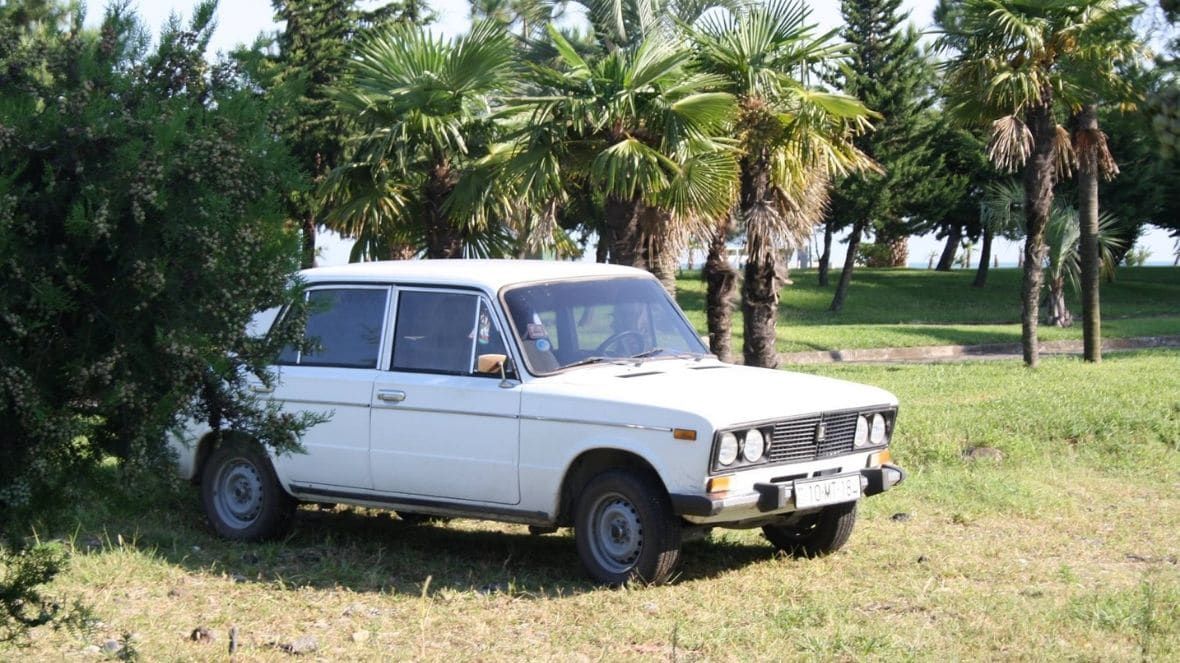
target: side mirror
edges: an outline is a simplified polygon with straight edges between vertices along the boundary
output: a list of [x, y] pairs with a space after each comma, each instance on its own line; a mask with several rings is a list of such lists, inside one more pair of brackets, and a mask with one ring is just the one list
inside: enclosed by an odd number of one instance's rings
[[481, 374], [498, 375], [501, 379], [500, 388], [506, 388], [515, 387], [516, 372], [512, 360], [505, 354], [486, 354], [477, 356], [477, 372]]
[[477, 372], [483, 374], [493, 374], [500, 375], [503, 379], [505, 371], [505, 366], [508, 360], [507, 356], [503, 354], [482, 354], [477, 357]]

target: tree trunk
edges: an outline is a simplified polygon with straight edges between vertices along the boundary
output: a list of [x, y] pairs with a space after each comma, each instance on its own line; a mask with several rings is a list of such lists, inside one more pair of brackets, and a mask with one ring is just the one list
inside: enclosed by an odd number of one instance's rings
[[609, 249], [610, 245], [610, 239], [608, 236], [608, 229], [604, 227], [600, 229], [596, 245], [595, 261], [598, 263], [608, 263], [610, 255]]
[[669, 294], [674, 297], [676, 293], [676, 280], [679, 262], [680, 247], [670, 231], [671, 218], [668, 213], [649, 207], [644, 210], [644, 233], [649, 266], [649, 270], [658, 279]]
[[936, 271], [951, 271], [958, 248], [962, 238], [962, 225], [959, 223], [955, 223], [950, 226], [947, 233], [945, 246], [936, 267]]
[[608, 196], [604, 206], [604, 220], [609, 235], [610, 257], [611, 263], [643, 268], [647, 268], [647, 262], [644, 255], [644, 241], [639, 217], [642, 207], [640, 201], [633, 199], [624, 199], [613, 196]]
[[315, 267], [316, 255], [316, 229], [315, 216], [313, 212], [307, 211], [302, 220], [302, 255], [301, 264], [304, 269]]
[[818, 262], [818, 285], [826, 288], [829, 284], [829, 274], [832, 242], [833, 236], [833, 222], [829, 220], [824, 223], [824, 240], [823, 251]]
[[848, 243], [848, 250], [834, 297], [829, 308], [833, 312], [841, 312], [850, 284], [855, 263], [855, 257], [861, 241], [861, 237], [865, 225], [863, 221], [858, 220], [853, 226]]
[[909, 251], [908, 246], [908, 236], [903, 236], [889, 240], [890, 252], [890, 266], [895, 268], [908, 266]]
[[1074, 318], [1068, 309], [1065, 293], [1065, 279], [1063, 275], [1050, 279], [1050, 286], [1046, 296], [1048, 300], [1047, 324], [1063, 328], [1071, 326]]
[[983, 234], [983, 240], [978, 268], [972, 286], [981, 288], [985, 286], [987, 280], [989, 267], [991, 262], [991, 254], [993, 239], [993, 233], [985, 227]]
[[718, 223], [710, 243], [708, 255], [703, 270], [703, 275], [707, 285], [706, 298], [706, 313], [710, 350], [724, 363], [732, 360], [732, 321], [733, 299], [737, 278], [737, 272], [728, 261], [726, 239], [733, 222], [732, 216], [727, 214]]
[[1043, 91], [1043, 103], [1026, 109], [1025, 122], [1034, 137], [1033, 151], [1024, 167], [1023, 177], [1026, 232], [1021, 299], [1022, 303], [1022, 342], [1023, 358], [1027, 366], [1034, 369], [1039, 363], [1039, 351], [1037, 333], [1040, 294], [1043, 282], [1043, 265], [1046, 249], [1044, 239], [1045, 229], [1053, 200], [1055, 123], [1052, 114], [1052, 89], [1047, 89]]
[[[1080, 231], [1079, 248], [1083, 327], [1083, 356], [1086, 361], [1098, 363], [1101, 359], [1100, 275], [1100, 260], [1097, 236], [1099, 209], [1097, 159], [1082, 159], [1078, 174], [1078, 207]], [[1096, 135], [1099, 131], [1096, 104], [1088, 104], [1083, 106], [1077, 117], [1079, 132], [1091, 132]]]
[[443, 209], [446, 198], [455, 185], [455, 177], [447, 161], [439, 161], [432, 169], [426, 187], [426, 257], [433, 259], [450, 259], [463, 257], [464, 243], [462, 236], [447, 217]]
[[777, 253], [770, 230], [773, 226], [771, 215], [778, 215], [778, 205], [772, 184], [771, 169], [768, 153], [764, 152], [745, 159], [742, 166], [740, 201], [741, 215], [747, 229], [747, 253], [742, 292], [744, 338], [743, 357], [746, 365], [777, 368], [779, 361], [776, 345], [780, 281], [776, 267]]
[[779, 284], [775, 264], [774, 252], [753, 251], [748, 255], [742, 287], [744, 343], [743, 353], [744, 363], [748, 366], [759, 366], [769, 368], [777, 368], [779, 361], [776, 345], [777, 319], [779, 297], [778, 288]]

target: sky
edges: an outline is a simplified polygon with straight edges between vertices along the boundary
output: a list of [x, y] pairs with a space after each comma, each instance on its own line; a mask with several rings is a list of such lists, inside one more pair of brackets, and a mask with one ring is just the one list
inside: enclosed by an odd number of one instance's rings
[[[236, 45], [252, 43], [259, 34], [277, 29], [270, 0], [220, 0], [217, 12], [217, 28], [210, 44], [210, 57], [219, 52], [227, 52]], [[197, 0], [141, 0], [132, 3], [152, 33], [156, 33], [174, 12], [187, 21]], [[429, 0], [439, 20], [432, 28], [447, 36], [462, 34], [469, 25], [469, 0]], [[1151, 252], [1148, 264], [1172, 264], [1173, 240], [1162, 230], [1149, 226], [1139, 242]], [[837, 0], [811, 0], [812, 19], [823, 27], [830, 29], [838, 28], [842, 23]], [[322, 253], [318, 262], [322, 265], [346, 263], [350, 244], [326, 233], [321, 242]], [[931, 253], [941, 251], [943, 242], [929, 236], [910, 238], [910, 263], [914, 266], [925, 266]], [[911, 21], [920, 29], [928, 29], [936, 0], [904, 0], [902, 5], [910, 14]], [[1022, 243], [997, 239], [993, 251], [1001, 265], [1015, 265]], [[96, 25], [101, 19], [104, 3], [91, 0], [87, 23]], [[837, 243], [834, 247], [833, 263], [842, 264], [845, 245]]]

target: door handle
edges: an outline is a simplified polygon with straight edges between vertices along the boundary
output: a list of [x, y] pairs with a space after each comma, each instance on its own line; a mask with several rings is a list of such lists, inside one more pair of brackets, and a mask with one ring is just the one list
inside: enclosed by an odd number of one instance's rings
[[261, 384], [251, 384], [249, 388], [252, 391], [258, 393], [269, 393], [273, 392], [274, 388], [273, 386], [268, 386]]
[[379, 400], [386, 402], [396, 403], [404, 401], [406, 398], [406, 394], [404, 391], [396, 390], [381, 390], [383, 391], [378, 391], [377, 396]]

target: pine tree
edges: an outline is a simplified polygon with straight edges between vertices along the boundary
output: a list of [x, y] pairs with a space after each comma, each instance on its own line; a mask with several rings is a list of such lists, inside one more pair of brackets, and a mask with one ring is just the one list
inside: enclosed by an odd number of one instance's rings
[[[856, 139], [857, 146], [880, 165], [884, 172], [853, 175], [838, 183], [834, 190], [828, 218], [837, 223], [852, 222], [844, 268], [830, 309], [841, 311], [850, 283], [857, 249], [866, 232], [873, 232], [878, 239], [903, 248], [910, 232], [905, 219], [919, 202], [917, 193], [923, 180], [938, 167], [939, 159], [932, 154], [921, 118], [923, 112], [931, 103], [932, 68], [918, 47], [919, 33], [906, 23], [909, 15], [898, 12], [902, 0], [842, 0], [841, 9], [846, 25], [842, 34], [849, 45], [849, 57], [837, 80], [843, 92], [859, 99], [883, 117], [875, 123], [875, 130]], [[905, 262], [904, 251], [895, 251], [894, 265]]]
[[[425, 23], [433, 19], [418, 0], [392, 3], [371, 11], [359, 9], [357, 0], [272, 0], [276, 21], [285, 21], [285, 27], [276, 37], [277, 54], [268, 63], [272, 93], [292, 95], [283, 132], [292, 153], [312, 181], [313, 187], [321, 182], [326, 173], [339, 164], [343, 151], [344, 124], [330, 96], [330, 90], [342, 80], [354, 40], [375, 27], [391, 22]], [[312, 191], [292, 191], [287, 197], [289, 213], [300, 224], [303, 240], [303, 267], [314, 267], [316, 230], [322, 225], [323, 213]]]

